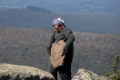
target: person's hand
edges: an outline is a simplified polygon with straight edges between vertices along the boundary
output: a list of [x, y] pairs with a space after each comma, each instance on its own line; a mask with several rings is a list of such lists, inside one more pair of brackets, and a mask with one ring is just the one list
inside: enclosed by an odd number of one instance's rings
[[50, 57], [51, 55], [50, 52], [51, 54], [51, 49], [47, 47], [47, 52]]
[[61, 56], [62, 56], [66, 55], [68, 50], [67, 49], [63, 49], [63, 52]]

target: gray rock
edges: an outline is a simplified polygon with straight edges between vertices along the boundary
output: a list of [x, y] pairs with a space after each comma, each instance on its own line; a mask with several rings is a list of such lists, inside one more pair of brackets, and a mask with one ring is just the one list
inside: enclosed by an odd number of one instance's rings
[[50, 73], [37, 68], [27, 66], [17, 65], [10, 64], [0, 63], [0, 80], [56, 80], [54, 78]]
[[109, 80], [109, 79], [103, 76], [100, 76], [96, 74], [89, 70], [81, 69], [79, 69], [77, 73], [72, 79], [73, 80]]

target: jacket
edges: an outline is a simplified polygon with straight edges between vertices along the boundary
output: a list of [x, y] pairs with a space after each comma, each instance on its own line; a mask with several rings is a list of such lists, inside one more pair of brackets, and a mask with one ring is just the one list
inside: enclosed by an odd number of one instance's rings
[[65, 49], [69, 50], [68, 51], [67, 53], [69, 54], [73, 54], [73, 43], [75, 39], [75, 38], [72, 31], [70, 30], [72, 29], [70, 29], [65, 26], [64, 28], [63, 26], [63, 30], [62, 28], [61, 32], [58, 33], [57, 31], [54, 31], [51, 37], [50, 42], [48, 46], [49, 49], [51, 49], [53, 43], [55, 43], [61, 40], [64, 40], [66, 44], [64, 48]]

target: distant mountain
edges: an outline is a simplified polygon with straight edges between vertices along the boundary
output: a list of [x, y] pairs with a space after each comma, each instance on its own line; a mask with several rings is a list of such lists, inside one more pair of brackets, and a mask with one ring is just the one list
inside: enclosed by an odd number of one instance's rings
[[[45, 70], [49, 71], [50, 63], [49, 57], [47, 52], [46, 49], [53, 31], [52, 30], [31, 28], [22, 28], [4, 27], [0, 27], [0, 63], [7, 63], [25, 65], [32, 66]], [[72, 66], [72, 75], [75, 75], [78, 69], [81, 68], [87, 69], [95, 72], [96, 73], [103, 75], [107, 72], [112, 72], [112, 66], [114, 58], [116, 55], [120, 55], [120, 36], [112, 35], [100, 34], [88, 33], [78, 32], [74, 32], [75, 37], [74, 48], [74, 56]], [[119, 65], [118, 68], [120, 68]]]
[[31, 6], [42, 7], [52, 11], [55, 12], [62, 13], [60, 12], [65, 13], [102, 13], [100, 14], [105, 13], [116, 14], [120, 14], [120, 0], [64, 0], [66, 1], [54, 0], [49, 1], [43, 0], [10, 0], [12, 1], [6, 0], [0, 0], [0, 8], [6, 8], [4, 9], [13, 8], [23, 8], [25, 6]]
[[55, 15], [57, 16], [56, 14], [48, 10], [41, 8], [29, 6], [27, 6], [21, 9], [11, 9], [0, 11], [0, 22], [1, 20], [0, 25], [3, 26], [10, 26], [25, 27], [29, 27], [40, 28], [44, 27], [45, 28], [49, 26], [50, 25], [51, 27], [51, 23], [52, 21], [55, 17]]
[[18, 9], [13, 9], [1, 10], [0, 13], [0, 26], [4, 26], [21, 27], [27, 27], [36, 28], [49, 29], [53, 29], [52, 25], [51, 25], [53, 20], [58, 17], [60, 17], [64, 19], [65, 21], [66, 26], [70, 27], [71, 29], [75, 31], [86, 32], [98, 33], [109, 34], [120, 34], [120, 22], [119, 24], [120, 19], [120, 15], [104, 14], [58, 14], [43, 8], [41, 8], [30, 6], [25, 6], [24, 8]]
[[[30, 6], [25, 6], [23, 9], [31, 11], [35, 11], [40, 12], [47, 13], [51, 14], [50, 13], [52, 14], [52, 11], [42, 8]], [[54, 13], [53, 12], [53, 14], [54, 14]]]

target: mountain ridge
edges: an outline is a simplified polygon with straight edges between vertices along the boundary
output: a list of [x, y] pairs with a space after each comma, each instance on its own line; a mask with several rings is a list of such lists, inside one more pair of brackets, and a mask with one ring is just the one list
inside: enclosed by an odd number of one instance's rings
[[20, 0], [11, 0], [11, 2], [10, 2], [7, 0], [3, 1], [0, 1], [0, 4], [1, 8], [23, 8], [25, 6], [33, 6], [45, 8], [54, 12], [70, 13], [74, 12], [79, 13], [104, 13], [119, 14], [120, 12], [120, 5], [119, 7], [120, 1], [118, 0], [114, 0], [116, 1], [110, 0], [105, 0], [107, 1], [101, 0], [76, 0], [74, 1], [70, 0], [62, 1], [56, 0], [58, 1], [54, 0], [51, 0], [50, 2], [42, 0], [35, 0], [37, 1], [31, 0], [22, 1]]
[[45, 9], [31, 6], [25, 7], [26, 8], [18, 9], [12, 9], [4, 10], [0, 11], [0, 26], [7, 26], [20, 27], [24, 27], [39, 28], [48, 29], [52, 29], [52, 23], [53, 19], [58, 18], [56, 17], [60, 17], [65, 21], [65, 25], [69, 27], [73, 30], [75, 31], [86, 32], [98, 33], [115, 34], [120, 34], [120, 27], [119, 27], [120, 25], [119, 20], [120, 22], [120, 17], [119, 15], [103, 14], [58, 14]]

